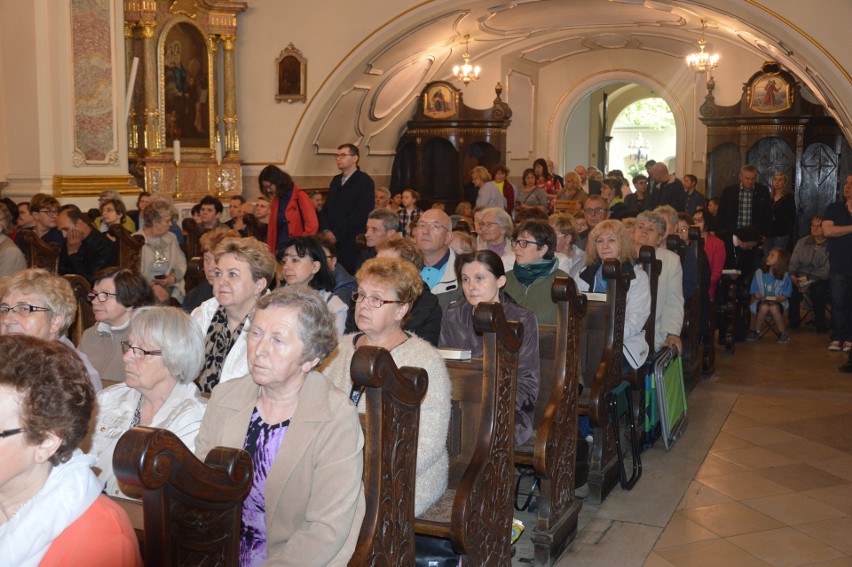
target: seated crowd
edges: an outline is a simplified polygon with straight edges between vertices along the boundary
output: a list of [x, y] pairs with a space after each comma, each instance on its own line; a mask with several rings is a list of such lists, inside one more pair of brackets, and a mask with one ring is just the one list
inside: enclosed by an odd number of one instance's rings
[[[603, 261], [616, 259], [628, 281], [621, 367], [626, 375], [642, 367], [656, 349], [683, 351], [684, 304], [698, 289], [711, 300], [723, 286], [738, 286], [750, 292], [755, 322], [747, 339], [756, 341], [770, 318], [787, 343], [785, 312], [792, 328], [800, 324], [798, 307], [806, 293], [816, 310], [816, 329], [826, 330], [825, 305], [829, 300], [829, 255], [824, 244], [846, 223], [832, 210], [811, 222], [811, 236], [774, 247], [761, 265], [757, 243], [766, 236], [754, 224], [728, 223], [737, 201], [723, 195], [717, 217], [694, 194], [695, 179], [682, 183], [662, 164], [649, 165], [650, 178], [634, 176], [635, 193], [620, 174], [596, 181], [582, 166], [560, 178], [546, 160], [538, 159], [516, 190], [507, 179], [508, 168], [474, 168], [471, 179], [480, 196], [451, 216], [438, 207], [420, 208], [416, 191], [405, 190], [397, 204], [385, 189], [375, 190], [375, 207], [361, 228], [364, 246], [342, 249], [354, 273], [337, 260], [342, 241], [322, 227], [322, 201], [301, 190], [286, 173], [271, 165], [259, 174], [260, 200], [231, 199], [228, 224], [220, 221], [224, 204], [210, 195], [199, 203], [201, 282], [186, 290], [188, 266], [171, 200], [159, 195], [140, 195], [137, 212], [128, 212], [119, 194], [102, 195], [97, 219], [42, 194], [18, 210], [18, 237], [9, 207], [0, 203], [0, 345], [9, 358], [0, 370], [3, 437], [11, 436], [23, 463], [17, 477], [0, 481], [0, 557], [21, 564], [50, 560], [58, 565], [95, 551], [83, 535], [92, 525], [115, 534], [101, 550], [116, 565], [139, 565], [141, 557], [126, 519], [105, 496], [139, 498], [115, 479], [111, 459], [118, 439], [133, 426], [169, 429], [202, 459], [217, 445], [246, 449], [255, 467], [252, 488], [243, 505], [239, 564], [345, 564], [353, 552], [366, 506], [362, 481], [364, 438], [357, 414], [366, 410], [362, 391], [353, 386], [349, 368], [356, 349], [366, 345], [386, 348], [398, 366], [420, 367], [428, 371], [428, 389], [421, 405], [416, 464], [415, 515], [423, 514], [443, 495], [448, 481], [447, 435], [451, 409], [451, 379], [438, 348], [460, 348], [482, 357], [483, 340], [474, 330], [473, 309], [481, 302], [499, 302], [507, 318], [524, 324], [515, 397], [515, 444], [530, 440], [540, 383], [539, 326], [557, 323], [550, 291], [556, 276], [572, 277], [581, 292], [606, 293]], [[79, 274], [90, 282], [94, 323], [75, 346], [66, 335], [79, 306], [65, 274]], [[27, 246], [20, 234], [28, 230], [62, 247], [59, 275], [26, 266]], [[693, 223], [700, 229], [706, 255], [690, 262], [665, 248], [668, 235], [686, 236]], [[138, 269], [117, 266], [116, 225], [143, 237]], [[642, 246], [652, 246], [661, 265], [653, 314], [650, 280], [638, 257]], [[831, 346], [848, 351], [852, 338], [836, 327]], [[747, 165], [740, 174], [743, 188], [754, 183]], [[706, 266], [707, 282], [699, 282], [697, 261]], [[563, 200], [579, 204], [576, 212], [561, 209]], [[47, 404], [52, 415], [34, 411], [34, 404]], [[650, 318], [655, 332], [651, 341], [644, 336]], [[34, 537], [10, 539], [27, 528]], [[846, 197], [852, 202], [852, 175]]]

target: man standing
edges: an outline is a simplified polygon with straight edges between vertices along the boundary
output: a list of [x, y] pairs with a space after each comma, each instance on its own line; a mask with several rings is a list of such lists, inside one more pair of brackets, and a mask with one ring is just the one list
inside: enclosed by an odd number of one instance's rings
[[599, 194], [590, 196], [585, 202], [583, 211], [588, 227], [587, 229], [579, 233], [577, 245], [581, 248], [585, 250], [588, 236], [592, 229], [601, 222], [609, 218], [609, 206], [605, 198]]
[[686, 191], [685, 206], [685, 212], [691, 216], [699, 207], [703, 208], [705, 204], [705, 200], [704, 195], [697, 191], [697, 184], [698, 180], [696, 176], [692, 174], [685, 174], [683, 181], [683, 186]]
[[582, 165], [577, 165], [574, 170], [580, 178], [583, 190], [589, 195], [600, 195], [601, 184], [599, 181], [589, 178], [589, 174], [586, 168]]
[[669, 171], [666, 165], [662, 162], [658, 162], [651, 167], [650, 172], [655, 182], [649, 194], [649, 208], [653, 209], [663, 205], [669, 205], [679, 212], [684, 212], [685, 208], [685, 191], [683, 183], [673, 175]]
[[753, 165], [747, 164], [740, 169], [739, 185], [732, 185], [724, 189], [721, 196], [716, 218], [717, 235], [729, 238], [734, 231], [748, 226], [753, 226], [761, 236], [765, 237], [769, 232], [771, 221], [771, 206], [769, 188], [757, 183], [758, 171]]
[[[554, 162], [549, 159], [546, 162], [549, 171], [553, 177], [555, 181], [559, 182], [559, 186], [564, 188], [565, 185], [564, 178], [556, 173], [554, 167]], [[511, 214], [512, 210], [507, 210], [508, 213]]]
[[844, 200], [827, 205], [822, 224], [823, 234], [828, 238], [829, 268], [829, 281], [832, 305], [832, 332], [829, 350], [848, 352], [852, 351], [852, 302], [849, 297], [852, 292], [852, 174], [846, 177], [844, 188]]
[[627, 211], [635, 211], [637, 214], [646, 210], [648, 210], [646, 203], [647, 203], [647, 195], [648, 181], [647, 177], [641, 174], [637, 174], [632, 180], [635, 190], [635, 192], [624, 197], [624, 203], [627, 207]]
[[449, 248], [449, 244], [452, 239], [451, 220], [447, 214], [437, 209], [427, 209], [419, 219], [414, 234], [415, 243], [424, 254], [424, 266], [421, 271], [421, 276], [433, 294], [437, 296], [443, 313], [451, 302], [462, 298], [462, 290], [455, 273], [455, 253]]
[[118, 245], [102, 233], [96, 230], [89, 224], [80, 211], [74, 208], [67, 208], [58, 216], [57, 225], [59, 230], [65, 238], [65, 244], [60, 262], [60, 274], [79, 274], [91, 283], [93, 276], [103, 268], [118, 265]]
[[358, 256], [355, 237], [365, 231], [368, 214], [374, 209], [375, 195], [375, 185], [371, 177], [359, 169], [359, 150], [354, 144], [343, 144], [337, 150], [336, 159], [337, 167], [342, 172], [332, 179], [326, 203], [319, 215], [320, 231], [337, 246], [338, 260], [349, 273], [355, 273]]
[[224, 209], [223, 205], [219, 199], [210, 195], [206, 195], [201, 201], [200, 216], [201, 221], [199, 224], [202, 230], [214, 229], [224, 225], [220, 220], [221, 215]]

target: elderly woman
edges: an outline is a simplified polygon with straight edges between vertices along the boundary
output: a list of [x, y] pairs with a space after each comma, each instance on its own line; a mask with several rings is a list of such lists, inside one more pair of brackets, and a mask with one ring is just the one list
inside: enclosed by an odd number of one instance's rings
[[216, 262], [214, 255], [214, 251], [219, 244], [227, 238], [241, 238], [240, 234], [237, 230], [223, 226], [203, 233], [199, 239], [199, 243], [202, 254], [202, 263], [205, 279], [192, 289], [186, 293], [182, 306], [185, 312], [190, 313], [206, 301], [214, 297], [213, 288], [215, 284]]
[[3, 449], [3, 473], [0, 477], [0, 565], [11, 566], [113, 565], [120, 567], [142, 567], [138, 543], [129, 519], [119, 506], [100, 493], [102, 488], [91, 469], [94, 458], [81, 452], [78, 447], [86, 436], [95, 400], [95, 396], [83, 364], [71, 350], [53, 341], [49, 342], [26, 336], [2, 336], [0, 340], [0, 352], [4, 353], [0, 374], [0, 426]]
[[421, 405], [419, 434], [417, 448], [415, 499], [415, 515], [422, 514], [438, 500], [446, 488], [448, 476], [448, 454], [446, 448], [446, 439], [450, 415], [451, 391], [449, 376], [443, 360], [437, 350], [427, 342], [403, 330], [405, 322], [424, 285], [417, 269], [407, 261], [389, 258], [375, 258], [364, 263], [357, 273], [358, 291], [352, 296], [356, 303], [356, 322], [361, 332], [344, 336], [327, 369], [327, 374], [341, 390], [351, 395], [362, 413], [366, 409], [360, 391], [354, 391], [350, 375], [350, 366], [354, 352], [359, 347], [365, 345], [382, 347], [389, 351], [398, 367], [411, 366], [426, 369], [429, 377], [428, 391]]
[[172, 307], [145, 307], [134, 311], [131, 320], [131, 331], [128, 340], [122, 343], [126, 374], [124, 383], [108, 387], [98, 394], [98, 408], [92, 440], [91, 453], [98, 459], [95, 467], [101, 485], [109, 496], [124, 496], [112, 469], [112, 458], [115, 446], [121, 436], [133, 426], [146, 426], [169, 430], [179, 437], [190, 450], [194, 450], [194, 441], [206, 408], [206, 399], [201, 396], [193, 381], [202, 366], [203, 337], [189, 316], [179, 309]]
[[586, 268], [574, 279], [580, 292], [606, 293], [607, 283], [602, 274], [603, 261], [607, 259], [615, 259], [621, 262], [622, 273], [628, 276], [630, 283], [627, 294], [623, 338], [623, 355], [625, 363], [634, 369], [640, 368], [647, 358], [649, 351], [643, 328], [650, 314], [650, 287], [648, 277], [640, 267], [635, 267], [633, 263], [637, 256], [633, 243], [621, 222], [614, 220], [605, 220], [598, 224], [591, 232], [588, 238]]
[[251, 454], [254, 467], [253, 485], [244, 503], [241, 529], [240, 566], [270, 565], [346, 565], [355, 548], [365, 510], [362, 480], [364, 440], [357, 413], [346, 395], [333, 386], [327, 377], [313, 369], [337, 346], [334, 320], [319, 294], [303, 286], [285, 287], [259, 298], [248, 336], [248, 358], [250, 375], [222, 384], [213, 391], [196, 443], [196, 453], [202, 460], [216, 446], [243, 448]]
[[153, 201], [142, 211], [143, 227], [139, 234], [145, 238], [145, 244], [142, 249], [141, 272], [148, 282], [152, 284], [156, 299], [161, 303], [166, 303], [171, 297], [182, 303], [185, 293], [183, 280], [187, 267], [186, 259], [174, 234], [169, 231], [172, 225], [171, 208], [165, 201]]
[[481, 218], [479, 222], [477, 240], [477, 249], [487, 249], [493, 251], [501, 258], [507, 271], [514, 265], [515, 258], [510, 238], [514, 227], [511, 217], [502, 208], [487, 208], [482, 211]]
[[506, 204], [506, 200], [495, 183], [492, 180], [491, 175], [485, 167], [477, 166], [472, 169], [470, 173], [472, 184], [477, 188], [476, 207], [482, 206], [487, 208], [496, 207], [505, 210]]
[[5, 204], [0, 203], [0, 278], [6, 277], [26, 268], [26, 260], [21, 250], [9, 236], [15, 227], [12, 218], [12, 214]]
[[776, 248], [790, 249], [793, 243], [789, 242], [795, 231], [796, 217], [796, 208], [794, 196], [788, 190], [788, 179], [785, 173], [776, 173], [772, 180], [772, 187], [771, 222], [766, 241], [763, 246], [764, 250], [770, 250]]
[[523, 181], [523, 186], [516, 194], [516, 211], [519, 212], [526, 208], [538, 207], [547, 212], [549, 205], [549, 201], [545, 190], [537, 186], [537, 178], [534, 169], [526, 169], [523, 173], [522, 179]]
[[333, 294], [336, 285], [333, 273], [327, 261], [326, 254], [318, 240], [312, 237], [297, 237], [290, 240], [284, 252], [281, 266], [282, 276], [288, 286], [303, 284], [308, 286], [317, 291], [326, 302], [329, 310], [334, 315], [339, 337], [344, 335], [347, 315], [349, 307], [339, 298]]
[[676, 347], [682, 353], [682, 342], [680, 338], [684, 315], [683, 270], [678, 255], [660, 246], [666, 234], [667, 228], [666, 219], [656, 212], [644, 211], [638, 215], [633, 237], [636, 255], [643, 244], [656, 248], [656, 259], [661, 261], [662, 269], [658, 279], [654, 344], [657, 349], [667, 345]]
[[[128, 216], [126, 207], [121, 199], [109, 199], [100, 204], [101, 222], [100, 228], [106, 228], [101, 232], [107, 232], [112, 225], [117, 224], [124, 226], [131, 233], [136, 232], [136, 226], [133, 220]], [[110, 238], [113, 238], [110, 234]]]
[[535, 315], [530, 311], [518, 305], [501, 290], [507, 282], [501, 259], [491, 251], [484, 250], [457, 257], [455, 267], [466, 301], [458, 301], [449, 306], [441, 324], [440, 347], [470, 349], [472, 357], [481, 357], [483, 350], [483, 337], [475, 333], [473, 319], [474, 308], [481, 302], [496, 302], [501, 304], [507, 319], [522, 322], [524, 330], [523, 340], [519, 354], [519, 363], [516, 390], [515, 427], [515, 446], [523, 445], [532, 435], [535, 404], [539, 390], [539, 356], [538, 325]]
[[193, 311], [192, 318], [206, 337], [204, 349], [204, 365], [197, 382], [202, 391], [209, 392], [219, 383], [246, 375], [249, 371], [246, 359], [247, 333], [257, 299], [265, 292], [273, 278], [276, 264], [273, 256], [266, 245], [253, 238], [225, 238], [213, 252], [216, 267], [214, 274], [214, 296]]
[[555, 231], [547, 222], [539, 220], [527, 220], [518, 226], [512, 240], [515, 256], [515, 262], [512, 270], [508, 272], [505, 290], [519, 305], [528, 309], [536, 315], [539, 324], [556, 324], [556, 312], [550, 294], [553, 281], [557, 275], [569, 275], [559, 269], [555, 253], [557, 237]]
[[77, 350], [65, 334], [76, 316], [77, 302], [70, 284], [63, 278], [51, 275], [44, 269], [35, 268], [21, 271], [0, 281], [0, 335], [22, 334], [49, 341], [57, 341], [74, 350], [85, 365], [95, 392], [103, 389], [99, 373], [91, 363], [87, 355]]
[[556, 234], [555, 256], [558, 261], [559, 269], [573, 277], [577, 275], [585, 264], [586, 252], [576, 244], [578, 237], [578, 231], [573, 216], [567, 213], [557, 213], [549, 217], [549, 222]]
[[151, 287], [140, 274], [126, 269], [111, 267], [100, 271], [94, 278], [93, 292], [88, 295], [97, 323], [84, 331], [79, 346], [80, 351], [86, 354], [103, 379], [115, 382], [124, 382], [125, 372], [121, 343], [128, 340], [130, 333], [130, 318], [134, 309], [154, 304], [154, 297]]

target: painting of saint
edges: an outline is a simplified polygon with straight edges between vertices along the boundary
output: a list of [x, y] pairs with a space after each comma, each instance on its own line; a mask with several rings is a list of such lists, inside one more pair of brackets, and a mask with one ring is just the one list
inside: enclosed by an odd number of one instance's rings
[[163, 61], [163, 87], [166, 145], [170, 147], [175, 139], [180, 140], [184, 147], [208, 148], [210, 144], [208, 53], [203, 37], [198, 29], [188, 23], [179, 23], [169, 30], [164, 46]]
[[791, 105], [790, 86], [784, 78], [777, 74], [766, 74], [756, 79], [752, 84], [750, 106], [751, 110], [764, 113], [774, 113], [789, 109]]
[[448, 118], [454, 116], [456, 112], [454, 96], [450, 90], [445, 85], [437, 84], [429, 88], [424, 95], [424, 114], [429, 117], [439, 119]]

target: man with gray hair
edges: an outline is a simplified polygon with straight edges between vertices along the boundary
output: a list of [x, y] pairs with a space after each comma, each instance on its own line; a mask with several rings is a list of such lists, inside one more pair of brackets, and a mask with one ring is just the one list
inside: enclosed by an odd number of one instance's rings
[[13, 225], [11, 213], [5, 204], [0, 203], [0, 280], [4, 277], [9, 276], [21, 270], [26, 269], [26, 260], [21, 251], [8, 236], [10, 233]]
[[[376, 257], [378, 251], [388, 239], [393, 238], [398, 236], [399, 218], [397, 214], [386, 208], [375, 208], [368, 216], [365, 233], [365, 241], [367, 249], [361, 253], [356, 268], [356, 272], [365, 261]], [[377, 190], [375, 195], [379, 196], [379, 190]]]
[[449, 246], [452, 239], [451, 219], [446, 213], [437, 209], [428, 209], [419, 218], [414, 234], [414, 239], [424, 256], [424, 266], [421, 271], [421, 275], [433, 294], [437, 296], [443, 313], [450, 303], [462, 297], [462, 291], [455, 272], [455, 255]]

